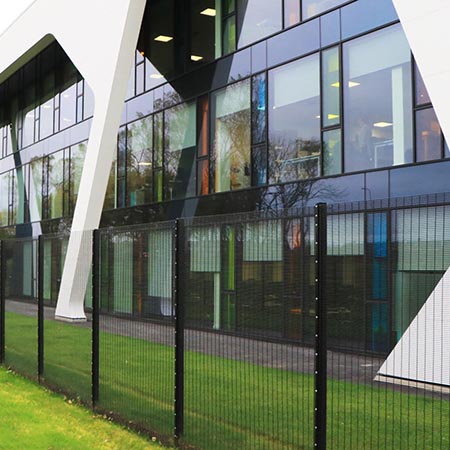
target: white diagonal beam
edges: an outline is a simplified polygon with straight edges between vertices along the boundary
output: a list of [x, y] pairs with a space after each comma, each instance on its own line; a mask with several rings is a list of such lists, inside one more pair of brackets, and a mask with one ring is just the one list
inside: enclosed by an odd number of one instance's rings
[[[387, 377], [392, 380], [401, 379], [441, 386], [450, 386], [450, 269], [448, 269], [405, 332], [378, 372], [378, 377]], [[446, 57], [450, 54], [450, 41], [448, 37], [448, 29], [450, 22], [450, 2], [446, 0], [393, 0], [402, 25], [429, 94], [444, 134], [450, 142], [450, 58]]]

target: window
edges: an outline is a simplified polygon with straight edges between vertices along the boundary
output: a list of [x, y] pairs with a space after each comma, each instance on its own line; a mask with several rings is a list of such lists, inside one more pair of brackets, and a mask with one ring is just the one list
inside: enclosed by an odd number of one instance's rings
[[41, 79], [40, 118], [40, 132], [39, 139], [43, 139], [53, 134], [54, 130], [54, 107], [55, 85], [54, 72], [46, 75]]
[[64, 151], [59, 151], [47, 157], [48, 165], [48, 218], [52, 219], [61, 217], [63, 216], [64, 192], [64, 163], [65, 165]]
[[399, 24], [344, 44], [344, 97], [345, 119], [344, 127], [345, 145], [345, 171], [349, 172], [359, 170], [390, 166], [412, 162], [412, 110], [410, 48]]
[[71, 147], [70, 151], [71, 165], [70, 163], [71, 171], [70, 175], [71, 187], [71, 214], [74, 211], [76, 204], [83, 169], [87, 146], [87, 142], [85, 142]]
[[237, 0], [238, 6], [238, 11], [237, 15], [238, 21], [238, 49], [277, 32], [282, 29], [282, 0]]
[[180, 105], [165, 111], [164, 132], [165, 139], [164, 160], [165, 176], [164, 174], [165, 196], [166, 199], [171, 199], [182, 198], [186, 196], [194, 196], [196, 191], [195, 163], [196, 143], [196, 103], [192, 103]]
[[417, 161], [424, 161], [440, 159], [442, 154], [442, 138], [440, 126], [433, 108], [424, 109], [416, 111], [416, 149]]
[[319, 55], [316, 54], [273, 70], [269, 72], [269, 175], [270, 183], [276, 183], [314, 177], [318, 176], [320, 171], [320, 84]]
[[76, 100], [76, 84], [73, 85], [62, 91], [60, 97], [60, 129], [62, 130], [76, 123], [76, 109], [77, 105]]
[[215, 175], [215, 191], [219, 192], [240, 189], [250, 186], [251, 181], [250, 164], [250, 146], [251, 142], [250, 109], [250, 80], [242, 81], [212, 94], [212, 139], [214, 151]]
[[152, 149], [153, 119], [151, 116], [139, 120], [127, 126], [127, 154], [128, 158], [127, 171], [127, 190], [128, 200], [127, 205], [132, 206], [152, 202]]

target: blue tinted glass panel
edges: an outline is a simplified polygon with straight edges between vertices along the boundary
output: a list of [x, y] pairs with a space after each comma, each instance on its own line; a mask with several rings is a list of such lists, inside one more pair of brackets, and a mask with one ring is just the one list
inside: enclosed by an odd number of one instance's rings
[[337, 43], [340, 39], [341, 30], [340, 29], [340, 12], [341, 11], [337, 10], [325, 15], [320, 18], [321, 44], [322, 47]]
[[268, 42], [264, 41], [254, 45], [251, 49], [251, 68], [252, 74], [263, 70], [267, 68], [267, 43]]
[[281, 63], [313, 51], [320, 47], [320, 43], [319, 20], [317, 19], [293, 28], [287, 31], [274, 37], [268, 41], [268, 62], [270, 66]]
[[414, 166], [391, 171], [390, 180], [391, 197], [395, 197], [427, 194], [448, 192], [450, 184], [449, 181], [450, 163], [447, 161], [437, 163]]
[[398, 19], [392, 0], [359, 0], [341, 9], [341, 16], [342, 38], [345, 39], [394, 21]]

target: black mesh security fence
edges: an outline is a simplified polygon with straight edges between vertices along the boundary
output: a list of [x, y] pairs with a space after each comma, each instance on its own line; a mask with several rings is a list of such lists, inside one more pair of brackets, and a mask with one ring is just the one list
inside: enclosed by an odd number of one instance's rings
[[[48, 385], [94, 405], [95, 409], [180, 447], [210, 450], [347, 449], [450, 449], [450, 236], [450, 196], [439, 195], [392, 200], [319, 206], [315, 208], [196, 218], [71, 234], [84, 268], [75, 270], [69, 259], [64, 270], [74, 270], [75, 283], [65, 286], [62, 277], [69, 236], [43, 236], [38, 240], [5, 240], [1, 242], [0, 360], [29, 376], [37, 376]], [[57, 319], [71, 317], [72, 306], [84, 303], [87, 321], [67, 323]]]
[[37, 240], [29, 239], [8, 240], [2, 243], [2, 275], [4, 282], [5, 316], [5, 363], [13, 369], [31, 378], [37, 378], [38, 350], [38, 313], [37, 290]]
[[314, 267], [311, 246], [314, 229], [312, 211], [278, 215], [256, 214], [209, 218], [185, 221], [183, 256], [183, 300], [185, 308], [185, 331], [184, 335], [185, 357], [185, 441], [202, 448], [279, 449], [313, 447], [314, 353], [312, 349], [314, 324], [313, 298], [314, 284]]
[[101, 230], [98, 236], [98, 250], [99, 360], [98, 364], [99, 382], [97, 407], [101, 410], [117, 415], [136, 427], [144, 428], [159, 436], [172, 436], [174, 426], [174, 409], [175, 333], [173, 307], [174, 222], [128, 229]]
[[329, 449], [449, 449], [450, 414], [449, 393], [450, 312], [448, 299], [450, 286], [447, 271], [450, 264], [450, 206], [440, 203], [439, 197], [433, 196], [411, 202], [399, 200], [388, 208], [381, 202], [328, 206], [327, 222], [328, 228], [326, 297], [328, 353], [328, 380], [327, 437]]
[[[80, 273], [76, 273], [74, 282], [70, 291], [64, 290], [64, 294], [58, 301], [58, 295], [61, 291], [62, 273], [68, 246], [68, 235], [41, 236], [40, 249], [41, 249], [40, 262], [42, 272], [40, 276], [42, 303], [43, 368], [41, 376], [42, 382], [54, 389], [60, 391], [85, 403], [91, 403], [91, 370], [92, 348], [92, 324], [89, 313], [86, 317], [77, 317], [67, 320], [67, 310], [76, 309], [75, 304], [81, 301], [81, 312], [83, 308], [83, 302], [87, 276]], [[73, 232], [71, 236], [80, 241], [81, 250], [78, 257], [83, 259], [86, 267], [90, 268], [92, 252], [92, 232]]]

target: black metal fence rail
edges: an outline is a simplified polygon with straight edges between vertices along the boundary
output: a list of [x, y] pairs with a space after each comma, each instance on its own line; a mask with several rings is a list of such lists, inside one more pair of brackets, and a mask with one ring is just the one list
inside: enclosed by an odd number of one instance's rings
[[79, 324], [55, 321], [55, 310], [69, 235], [41, 236], [37, 239], [11, 239], [0, 241], [0, 361], [17, 371], [76, 398], [99, 411], [179, 447], [220, 450], [235, 449], [446, 449], [450, 448], [449, 352], [447, 286], [442, 280], [450, 264], [450, 195], [332, 205], [319, 204], [314, 208], [186, 219], [129, 227], [96, 230], [81, 237], [92, 267], [85, 298], [88, 321]]

